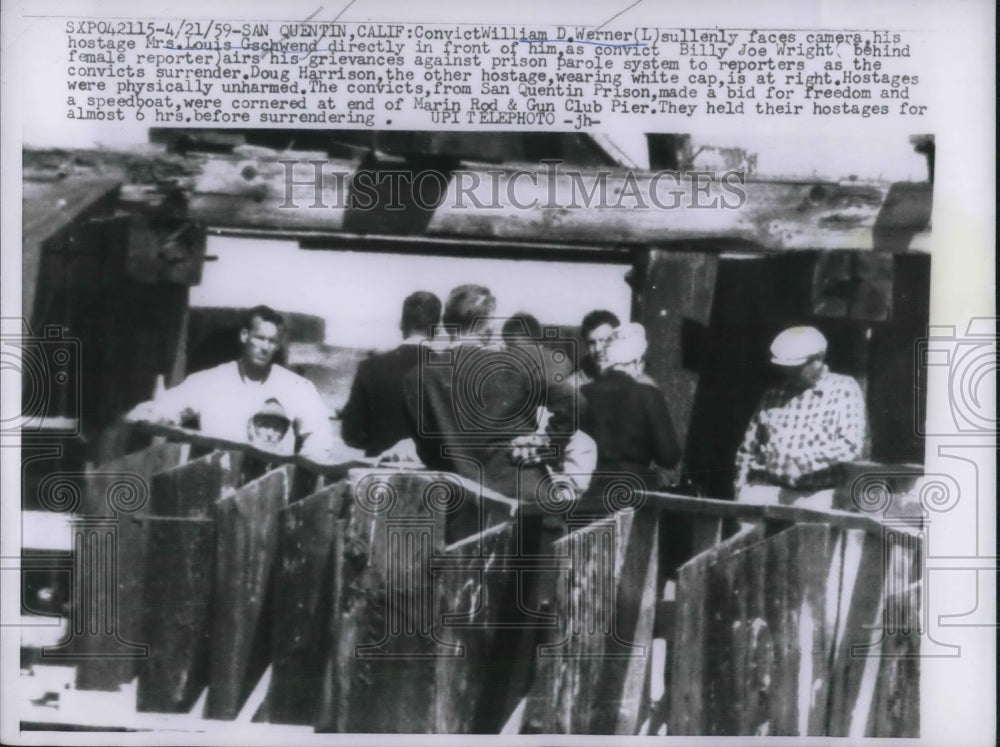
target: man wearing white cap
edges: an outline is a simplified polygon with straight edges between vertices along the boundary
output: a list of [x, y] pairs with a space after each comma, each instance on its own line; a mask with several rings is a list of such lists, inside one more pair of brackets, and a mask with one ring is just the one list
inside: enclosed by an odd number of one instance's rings
[[784, 370], [785, 381], [767, 391], [749, 424], [736, 457], [737, 474], [735, 484], [737, 501], [749, 503], [778, 503], [819, 508], [831, 508], [834, 488], [838, 481], [838, 465], [859, 458], [864, 447], [866, 428], [864, 395], [853, 377], [830, 372], [824, 361], [827, 348], [826, 338], [814, 327], [792, 327], [780, 333], [771, 344], [771, 362]]

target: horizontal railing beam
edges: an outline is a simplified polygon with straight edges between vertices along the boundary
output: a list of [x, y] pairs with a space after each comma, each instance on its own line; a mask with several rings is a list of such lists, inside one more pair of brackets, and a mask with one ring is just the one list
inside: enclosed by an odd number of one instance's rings
[[[806, 508], [797, 506], [748, 504], [722, 499], [686, 496], [666, 492], [645, 490], [635, 503], [653, 507], [664, 512], [695, 517], [727, 518], [750, 522], [822, 523], [842, 529], [858, 529], [877, 534], [884, 532], [881, 516], [834, 509]], [[344, 463], [327, 463], [315, 461], [300, 455], [288, 456], [274, 454], [249, 444], [213, 437], [191, 429], [148, 423], [136, 423], [137, 427], [150, 434], [184, 441], [196, 446], [213, 449], [238, 451], [275, 464], [290, 464], [302, 467], [332, 481], [346, 478], [351, 469], [410, 469], [401, 465], [379, 465], [376, 460], [360, 458]], [[456, 476], [471, 493], [509, 505], [513, 515], [515, 508], [522, 516], [537, 516], [551, 513], [552, 507], [543, 508], [534, 502], [520, 502]], [[566, 515], [575, 514], [584, 515], [590, 512], [606, 512], [604, 501], [599, 497], [587, 497], [566, 506]], [[923, 523], [923, 516], [892, 516], [894, 530], [918, 532]]]

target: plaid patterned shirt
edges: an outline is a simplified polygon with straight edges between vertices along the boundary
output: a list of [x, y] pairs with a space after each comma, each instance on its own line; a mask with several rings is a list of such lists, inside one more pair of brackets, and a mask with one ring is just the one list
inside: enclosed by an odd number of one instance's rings
[[761, 482], [799, 489], [819, 489], [833, 486], [837, 480], [835, 467], [840, 463], [859, 458], [864, 448], [866, 429], [866, 418], [864, 396], [857, 382], [850, 376], [831, 373], [825, 365], [819, 379], [811, 388], [801, 391], [784, 384], [773, 387], [766, 392], [758, 409], [749, 424], [736, 457], [736, 490], [749, 482]]

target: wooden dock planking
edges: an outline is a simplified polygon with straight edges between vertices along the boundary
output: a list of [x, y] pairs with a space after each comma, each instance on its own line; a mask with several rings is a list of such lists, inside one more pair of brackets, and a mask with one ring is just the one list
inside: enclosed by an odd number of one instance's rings
[[162, 516], [210, 517], [214, 505], [221, 499], [232, 493], [241, 482], [240, 465], [242, 455], [235, 451], [214, 451], [187, 463], [155, 474], [151, 481], [151, 513]]
[[[137, 522], [138, 518], [152, 513], [151, 482], [154, 475], [177, 466], [186, 459], [188, 446], [178, 443], [161, 443], [108, 461], [87, 472], [84, 478], [83, 501], [80, 512], [82, 516], [97, 517], [114, 515], [109, 500], [109, 492], [114, 484], [124, 480], [140, 489], [146, 497], [144, 502], [134, 513], [123, 513], [118, 516], [116, 594], [117, 631], [121, 639], [145, 645], [143, 585], [145, 574], [145, 549], [147, 545], [144, 525]], [[76, 688], [83, 690], [117, 690], [135, 677], [137, 660], [96, 657], [86, 657], [77, 667]]]
[[[767, 537], [762, 526], [731, 539], [693, 559], [681, 569], [678, 588], [679, 619], [673, 661], [669, 734], [736, 736], [848, 736], [859, 700], [863, 673], [869, 664], [856, 650], [867, 641], [881, 608], [881, 543], [878, 537], [857, 529], [838, 529], [825, 524], [797, 525]], [[914, 685], [886, 674], [889, 692], [877, 692], [872, 715], [881, 702], [892, 702], [898, 712], [902, 703], [916, 710]], [[887, 643], [879, 640], [868, 654], [879, 657]], [[890, 672], [899, 671], [898, 663], [890, 663]]]
[[438, 593], [442, 641], [462, 648], [453, 656], [442, 656], [437, 660], [436, 679], [437, 696], [435, 727], [439, 733], [466, 734], [498, 734], [508, 714], [505, 710], [510, 688], [518, 681], [517, 670], [530, 664], [512, 657], [512, 632], [516, 632], [521, 621], [516, 605], [508, 603], [517, 581], [516, 557], [517, 523], [509, 520], [446, 548], [447, 565], [434, 571], [435, 581], [441, 586]]
[[278, 545], [278, 514], [286, 504], [291, 482], [290, 466], [285, 465], [247, 484], [217, 502], [214, 507], [217, 535], [213, 589], [212, 628], [210, 658], [210, 681], [205, 717], [231, 720], [236, 718], [245, 700], [270, 659], [272, 611], [268, 604], [272, 592], [272, 573]]
[[146, 517], [148, 542], [145, 590], [146, 632], [151, 653], [138, 669], [137, 711], [172, 713], [188, 713], [208, 683], [208, 664], [210, 636], [210, 614], [215, 546], [214, 522], [210, 519], [179, 517]]
[[334, 646], [327, 669], [324, 696], [317, 718], [317, 731], [407, 733], [434, 733], [435, 727], [436, 679], [437, 656], [455, 651], [437, 639], [434, 616], [436, 608], [430, 564], [433, 557], [444, 553], [445, 512], [429, 509], [423, 498], [436, 482], [433, 473], [356, 470], [348, 477], [352, 505], [345, 527], [340, 587], [343, 591], [339, 613], [334, 623]]
[[338, 567], [342, 549], [346, 484], [341, 482], [285, 507], [279, 514], [279, 541], [276, 574], [273, 655], [273, 673], [268, 698], [269, 717], [272, 723], [291, 724], [314, 724], [324, 682], [324, 667], [330, 652], [333, 621], [340, 596]]

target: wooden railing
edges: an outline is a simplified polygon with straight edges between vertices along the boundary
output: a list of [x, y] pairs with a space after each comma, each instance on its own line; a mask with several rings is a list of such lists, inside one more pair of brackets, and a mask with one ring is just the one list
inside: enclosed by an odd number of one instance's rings
[[[813, 735], [913, 735], [918, 702], [919, 602], [922, 537], [920, 520], [780, 506], [754, 506], [640, 490], [623, 502], [585, 501], [553, 506], [517, 502], [447, 473], [382, 468], [363, 462], [335, 466], [275, 455], [192, 433], [158, 429], [171, 439], [96, 468], [87, 479], [84, 508], [74, 530], [78, 580], [71, 637], [50, 652], [76, 661], [78, 688], [114, 690], [138, 677], [137, 710], [311, 725], [318, 731], [422, 733], [618, 733]], [[660, 524], [683, 515], [702, 539], [697, 553], [676, 571], [676, 601], [661, 601]], [[716, 543], [720, 520], [755, 521], [754, 529]], [[657, 678], [665, 679], [666, 695], [652, 703]]]

